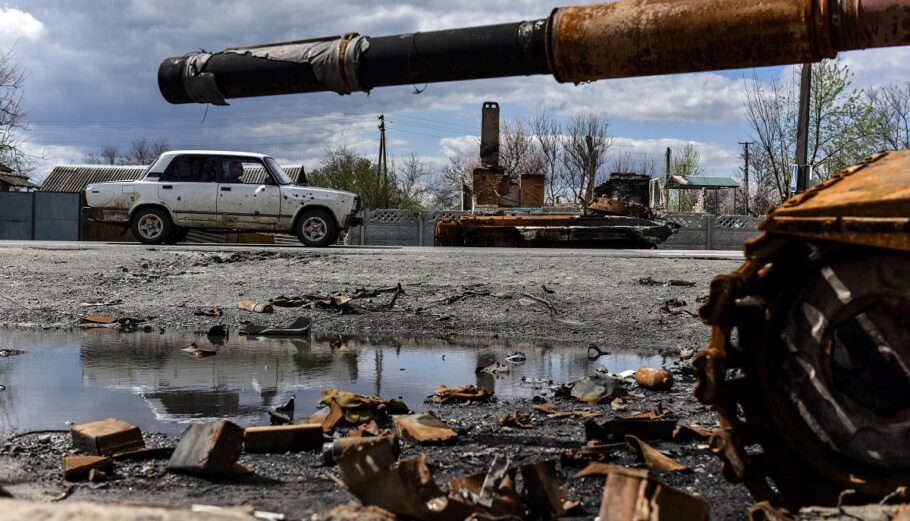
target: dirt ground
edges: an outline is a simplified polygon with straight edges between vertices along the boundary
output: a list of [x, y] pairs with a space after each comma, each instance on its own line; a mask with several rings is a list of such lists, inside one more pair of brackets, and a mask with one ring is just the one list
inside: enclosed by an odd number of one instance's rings
[[[736, 255], [644, 252], [590, 252], [539, 250], [341, 249], [308, 250], [299, 248], [157, 247], [71, 243], [13, 243], [0, 245], [0, 328], [78, 328], [88, 312], [149, 319], [150, 328], [208, 330], [214, 319], [193, 312], [220, 306], [225, 314], [216, 321], [234, 328], [246, 323], [282, 325], [301, 313], [312, 318], [316, 331], [474, 336], [589, 342], [611, 349], [689, 354], [707, 344], [708, 329], [693, 316], [712, 276], [737, 267]], [[33, 434], [5, 433], [0, 434], [0, 484], [16, 497], [47, 500], [68, 492], [67, 500], [127, 501], [157, 504], [252, 505], [255, 509], [283, 513], [290, 519], [305, 519], [352, 498], [335, 481], [336, 468], [324, 465], [320, 454], [243, 455], [240, 461], [257, 469], [254, 476], [216, 482], [166, 473], [166, 460], [127, 461], [117, 466], [116, 475], [102, 485], [68, 484], [61, 478], [61, 457], [72, 452], [68, 433]], [[436, 481], [485, 471], [495, 454], [506, 454], [515, 464], [554, 458], [585, 443], [583, 419], [546, 420], [533, 430], [503, 429], [496, 419], [512, 411], [532, 412], [531, 401], [496, 402], [492, 404], [439, 406], [432, 409], [441, 418], [464, 429], [455, 445], [442, 447], [404, 446], [403, 456], [426, 451]], [[661, 479], [711, 502], [713, 519], [744, 519], [750, 499], [744, 488], [722, 480], [719, 462], [701, 442], [665, 443], [658, 445], [693, 471], [661, 475]], [[692, 397], [692, 379], [684, 359], [673, 367], [677, 383], [672, 391], [660, 393], [631, 386], [626, 412], [612, 411], [609, 405], [593, 406], [606, 417], [659, 408], [682, 421], [712, 428], [714, 415]], [[259, 314], [237, 309], [238, 300], [266, 301], [279, 296], [346, 294], [398, 286], [403, 289], [353, 301], [350, 314], [330, 309], [277, 308], [275, 314]], [[563, 465], [571, 495], [581, 500], [587, 513], [576, 519], [593, 519], [599, 507], [603, 478], [571, 478], [578, 468]], [[613, 463], [636, 466], [634, 457], [621, 447], [610, 456]], [[145, 433], [148, 445], [171, 445], [176, 441], [165, 434]], [[577, 406], [568, 399], [545, 396], [563, 407]], [[82, 306], [121, 299], [117, 306]], [[666, 284], [672, 280], [695, 283], [691, 286]]]

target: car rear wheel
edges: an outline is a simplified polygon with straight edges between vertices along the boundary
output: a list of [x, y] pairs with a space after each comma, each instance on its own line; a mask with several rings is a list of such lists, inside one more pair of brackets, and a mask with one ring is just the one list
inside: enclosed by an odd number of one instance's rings
[[298, 238], [304, 245], [312, 247], [321, 247], [329, 245], [335, 242], [338, 237], [338, 230], [334, 220], [326, 211], [315, 209], [307, 210], [298, 219], [295, 231]]
[[164, 244], [173, 234], [174, 226], [170, 218], [164, 210], [157, 208], [142, 208], [137, 212], [132, 221], [132, 229], [134, 236], [140, 243], [147, 244]]

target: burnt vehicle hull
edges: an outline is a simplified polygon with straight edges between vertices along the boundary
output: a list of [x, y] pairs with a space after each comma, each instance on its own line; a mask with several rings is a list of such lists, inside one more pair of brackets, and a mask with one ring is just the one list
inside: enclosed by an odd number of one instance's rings
[[695, 359], [698, 399], [714, 407], [722, 427], [712, 440], [712, 448], [723, 460], [726, 477], [745, 484], [756, 498], [792, 508], [814, 504], [837, 504], [842, 490], [855, 490], [853, 500], [878, 500], [910, 482], [910, 455], [906, 443], [910, 433], [910, 167], [910, 150], [873, 156], [808, 191], [789, 199], [761, 224], [762, 234], [745, 245], [746, 261], [736, 272], [714, 278], [708, 302], [701, 308], [701, 319], [712, 327], [711, 345]]
[[650, 249], [665, 241], [675, 230], [668, 224], [641, 218], [619, 216], [542, 215], [538, 216], [465, 216], [458, 219], [439, 220], [436, 226], [436, 246], [500, 247], [556, 247], [579, 248], [625, 248]]

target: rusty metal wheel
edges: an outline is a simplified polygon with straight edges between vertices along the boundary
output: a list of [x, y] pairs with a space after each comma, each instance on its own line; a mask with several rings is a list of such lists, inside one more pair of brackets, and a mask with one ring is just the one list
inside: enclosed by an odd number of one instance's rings
[[711, 444], [723, 460], [727, 477], [744, 483], [756, 498], [792, 508], [812, 504], [835, 504], [842, 489], [857, 490], [857, 498], [876, 499], [910, 481], [910, 451], [905, 449], [910, 438], [910, 255], [871, 248], [807, 242], [766, 236], [748, 247], [748, 260], [736, 273], [718, 278], [712, 285], [711, 298], [702, 310], [702, 319], [714, 326], [711, 345], [696, 360], [699, 399], [714, 406], [723, 427]]

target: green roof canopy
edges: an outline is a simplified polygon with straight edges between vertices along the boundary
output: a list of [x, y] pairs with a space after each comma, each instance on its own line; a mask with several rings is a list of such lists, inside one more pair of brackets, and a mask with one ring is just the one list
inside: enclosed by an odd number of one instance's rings
[[739, 184], [734, 179], [727, 177], [703, 176], [681, 176], [675, 175], [670, 177], [668, 182], [666, 188], [671, 189], [700, 189], [704, 188], [709, 189], [738, 188]]

